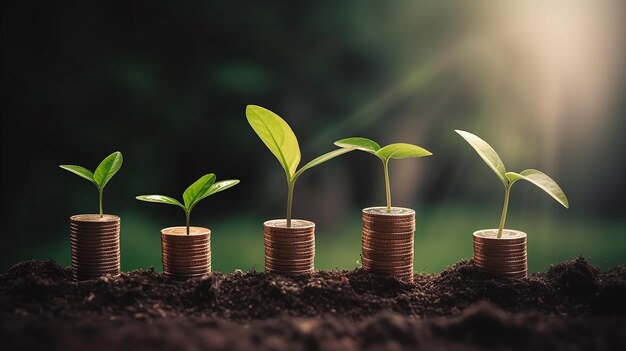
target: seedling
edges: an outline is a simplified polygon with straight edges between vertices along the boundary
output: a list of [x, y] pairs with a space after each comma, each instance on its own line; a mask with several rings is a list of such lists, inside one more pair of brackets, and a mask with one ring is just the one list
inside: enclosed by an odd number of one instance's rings
[[391, 192], [388, 163], [392, 159], [416, 158], [433, 155], [429, 151], [418, 146], [406, 143], [395, 143], [382, 147], [374, 141], [366, 138], [358, 137], [352, 137], [337, 141], [333, 144], [343, 148], [352, 148], [364, 151], [372, 154], [378, 157], [383, 162], [386, 191], [387, 212], [391, 212]]
[[547, 193], [558, 202], [566, 208], [569, 208], [569, 203], [567, 198], [561, 189], [554, 180], [542, 172], [534, 169], [528, 169], [519, 173], [511, 172], [507, 172], [502, 161], [495, 150], [486, 142], [477, 136], [468, 132], [460, 130], [454, 130], [469, 143], [490, 168], [494, 171], [505, 187], [505, 195], [503, 208], [500, 223], [498, 229], [497, 239], [501, 238], [506, 219], [510, 190], [513, 184], [518, 180], [523, 179], [535, 185]]
[[209, 196], [227, 189], [239, 183], [239, 180], [226, 180], [215, 182], [216, 178], [215, 174], [211, 173], [203, 176], [187, 188], [183, 194], [183, 203], [171, 197], [162, 195], [145, 195], [137, 196], [136, 199], [142, 201], [166, 204], [178, 206], [185, 212], [186, 220], [186, 232], [188, 236], [190, 233], [190, 214], [193, 209], [200, 201]]
[[343, 154], [355, 150], [350, 148], [342, 148], [324, 154], [314, 159], [298, 170], [298, 166], [300, 162], [301, 156], [298, 142], [296, 137], [289, 125], [279, 116], [273, 112], [260, 106], [248, 105], [246, 108], [246, 114], [248, 122], [263, 142], [279, 161], [285, 172], [288, 188], [286, 217], [287, 223], [287, 227], [291, 227], [292, 207], [293, 194], [295, 183], [299, 176], [305, 171], [324, 162]]
[[90, 181], [97, 187], [99, 194], [99, 212], [101, 219], [103, 216], [103, 190], [106, 185], [114, 175], [118, 172], [121, 167], [123, 162], [123, 157], [120, 151], [112, 153], [101, 162], [93, 173], [84, 167], [75, 165], [60, 165], [59, 167]]

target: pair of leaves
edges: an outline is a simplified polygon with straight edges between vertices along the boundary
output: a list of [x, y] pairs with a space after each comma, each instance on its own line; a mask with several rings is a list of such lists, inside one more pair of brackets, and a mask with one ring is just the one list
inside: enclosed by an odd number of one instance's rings
[[92, 182], [101, 191], [106, 185], [119, 170], [121, 168], [123, 161], [123, 157], [120, 151], [112, 153], [101, 162], [93, 173], [89, 170], [81, 166], [73, 165], [60, 165], [60, 168], [64, 169]]
[[300, 148], [296, 137], [294, 133], [287, 123], [279, 116], [275, 113], [265, 108], [254, 105], [248, 105], [246, 108], [246, 116], [249, 123], [253, 129], [267, 147], [278, 160], [285, 171], [289, 182], [293, 182], [305, 171], [340, 155], [354, 150], [353, 148], [347, 149], [337, 149], [322, 155], [314, 159], [298, 170], [298, 168], [301, 158]]
[[337, 141], [333, 144], [343, 148], [352, 148], [373, 154], [381, 159], [385, 163], [392, 159], [416, 158], [433, 155], [432, 153], [425, 149], [415, 145], [406, 143], [395, 143], [382, 147], [374, 141], [366, 138], [358, 137], [352, 137]]
[[225, 180], [217, 182], [215, 174], [211, 173], [203, 176], [188, 187], [183, 194], [183, 203], [171, 197], [162, 195], [140, 195], [135, 198], [142, 201], [173, 205], [181, 207], [186, 213], [190, 213], [192, 209], [196, 206], [198, 202], [209, 196], [227, 189], [239, 183], [239, 180]]
[[485, 162], [494, 172], [507, 188], [511, 187], [517, 180], [523, 179], [535, 185], [544, 191], [566, 208], [569, 208], [569, 203], [566, 196], [556, 182], [543, 172], [533, 169], [528, 169], [519, 173], [511, 172], [507, 172], [503, 163], [496, 151], [486, 142], [479, 137], [471, 133], [460, 130], [455, 131], [468, 142]]

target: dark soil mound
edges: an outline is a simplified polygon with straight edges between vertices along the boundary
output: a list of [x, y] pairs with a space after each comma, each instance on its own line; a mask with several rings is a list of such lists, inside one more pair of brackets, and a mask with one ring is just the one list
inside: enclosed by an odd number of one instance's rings
[[122, 274], [120, 278], [107, 278], [79, 283], [71, 281], [71, 271], [51, 261], [32, 261], [19, 263], [0, 276], [0, 336], [11, 344], [11, 349], [109, 350], [114, 349], [144, 350], [153, 349], [213, 349], [224, 350], [247, 349], [277, 350], [428, 349], [438, 348], [459, 349], [507, 348], [528, 349], [626, 349], [626, 267], [620, 266], [606, 272], [600, 272], [582, 257], [551, 267], [548, 272], [518, 280], [489, 278], [475, 270], [470, 261], [463, 261], [438, 275], [415, 275], [415, 284], [407, 284], [388, 278], [372, 275], [362, 270], [348, 271], [320, 271], [310, 276], [292, 278], [256, 272], [226, 274], [214, 273], [204, 279], [178, 282], [167, 279], [153, 270], [140, 270]]

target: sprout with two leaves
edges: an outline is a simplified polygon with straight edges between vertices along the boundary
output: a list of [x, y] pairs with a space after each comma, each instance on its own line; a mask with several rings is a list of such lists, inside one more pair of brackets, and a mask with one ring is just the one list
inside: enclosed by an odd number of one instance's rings
[[260, 106], [248, 105], [246, 108], [246, 116], [249, 123], [253, 129], [263, 142], [279, 161], [285, 172], [288, 188], [286, 217], [287, 227], [291, 227], [292, 207], [293, 193], [296, 181], [303, 172], [311, 168], [338, 156], [354, 150], [353, 148], [342, 148], [324, 154], [314, 159], [298, 170], [298, 166], [300, 162], [301, 156], [298, 142], [296, 137], [289, 125], [279, 116], [273, 112]]
[[542, 172], [534, 169], [528, 169], [519, 173], [513, 172], [507, 172], [505, 166], [495, 150], [486, 142], [477, 136], [468, 132], [460, 130], [454, 130], [470, 144], [484, 161], [496, 174], [503, 184], [505, 189], [505, 195], [503, 208], [497, 236], [499, 240], [502, 235], [506, 219], [511, 186], [517, 181], [521, 179], [528, 181], [543, 190], [566, 208], [569, 208], [569, 203], [567, 198], [561, 189], [554, 180]]
[[352, 148], [364, 151], [372, 154], [378, 157], [383, 162], [386, 191], [387, 212], [391, 212], [391, 191], [389, 175], [389, 161], [392, 159], [417, 158], [432, 155], [432, 153], [421, 147], [412, 144], [404, 143], [395, 143], [382, 147], [374, 141], [366, 138], [358, 137], [352, 137], [344, 139], [335, 142], [335, 145], [344, 148]]
[[90, 181], [97, 187], [99, 194], [99, 212], [101, 219], [103, 216], [103, 192], [104, 188], [114, 175], [118, 172], [122, 165], [123, 161], [122, 153], [118, 151], [113, 153], [108, 156], [101, 162], [93, 173], [84, 167], [75, 165], [60, 165], [59, 167]]
[[215, 174], [211, 173], [203, 176], [187, 188], [183, 194], [183, 203], [171, 197], [162, 195], [140, 195], [135, 198], [142, 201], [166, 204], [178, 206], [185, 212], [186, 220], [186, 232], [188, 236], [190, 233], [190, 214], [193, 209], [198, 203], [200, 201], [209, 196], [227, 189], [239, 183], [239, 180], [226, 180], [215, 182], [216, 178]]

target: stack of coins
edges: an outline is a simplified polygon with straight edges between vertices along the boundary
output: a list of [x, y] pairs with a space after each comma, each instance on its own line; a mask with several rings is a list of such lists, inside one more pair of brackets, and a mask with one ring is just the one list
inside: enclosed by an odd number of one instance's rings
[[523, 278], [527, 276], [527, 235], [523, 232], [512, 230], [504, 230], [501, 238], [497, 238], [498, 229], [491, 229], [478, 231], [473, 234], [474, 256], [474, 264], [477, 269], [490, 275], [514, 278]]
[[374, 207], [364, 209], [362, 213], [363, 228], [362, 233], [362, 267], [366, 270], [379, 274], [390, 275], [404, 282], [413, 282], [413, 274], [414, 239], [415, 223], [415, 211], [411, 209], [393, 207], [389, 213], [386, 207]]
[[309, 221], [293, 219], [290, 227], [286, 227], [286, 220], [271, 220], [264, 223], [265, 257], [265, 268], [266, 272], [287, 275], [313, 274], [314, 268], [315, 244], [315, 224]]
[[190, 227], [187, 235], [187, 228], [183, 226], [166, 228], [161, 231], [162, 263], [164, 276], [172, 279], [183, 280], [201, 277], [211, 272], [211, 259], [210, 236], [211, 232], [209, 229], [200, 227]]
[[112, 215], [103, 215], [101, 218], [99, 214], [83, 214], [70, 217], [70, 235], [71, 257], [71, 265], [74, 280], [83, 280], [96, 279], [105, 275], [119, 276], [120, 272], [120, 245], [119, 241], [120, 229], [120, 217]]

